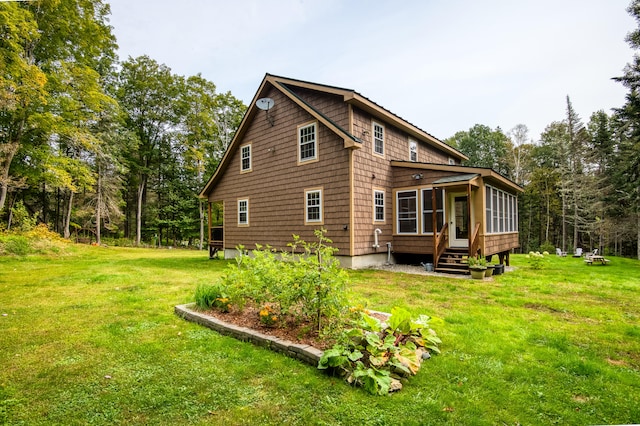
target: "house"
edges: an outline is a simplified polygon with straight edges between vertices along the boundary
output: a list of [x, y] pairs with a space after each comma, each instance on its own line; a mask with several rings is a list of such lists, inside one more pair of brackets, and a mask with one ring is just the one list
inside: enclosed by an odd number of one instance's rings
[[255, 243], [285, 249], [295, 233], [308, 242], [314, 240], [314, 230], [323, 227], [339, 252], [338, 256], [344, 267], [357, 268], [397, 261], [432, 262], [438, 270], [454, 269], [462, 256], [478, 253], [487, 256], [499, 254], [501, 263], [518, 244], [517, 194], [523, 190], [518, 185], [490, 169], [462, 166], [465, 155], [353, 90], [266, 74], [220, 164], [200, 194], [208, 200], [210, 256], [223, 249], [226, 258], [235, 256], [238, 244], [252, 249]]

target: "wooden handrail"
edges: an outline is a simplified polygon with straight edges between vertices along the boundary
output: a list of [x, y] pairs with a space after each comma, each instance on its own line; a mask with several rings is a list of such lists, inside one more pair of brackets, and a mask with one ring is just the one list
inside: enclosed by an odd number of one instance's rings
[[434, 253], [434, 269], [438, 266], [439, 259], [444, 252], [446, 248], [446, 242], [448, 238], [448, 223], [445, 223], [440, 232], [435, 240]]
[[471, 237], [471, 242], [469, 248], [469, 256], [472, 257], [476, 256], [478, 254], [479, 244], [479, 235], [480, 223], [476, 223], [474, 230]]

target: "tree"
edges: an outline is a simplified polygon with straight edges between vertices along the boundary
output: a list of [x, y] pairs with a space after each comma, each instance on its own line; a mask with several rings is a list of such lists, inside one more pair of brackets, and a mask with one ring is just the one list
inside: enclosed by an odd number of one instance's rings
[[490, 168], [506, 176], [510, 174], [509, 166], [507, 160], [507, 138], [499, 127], [492, 131], [488, 126], [477, 124], [467, 131], [458, 132], [452, 137], [444, 141], [450, 145], [456, 147], [470, 159], [463, 164], [478, 167], [483, 167]]
[[620, 200], [625, 206], [630, 216], [635, 216], [636, 230], [636, 245], [637, 257], [640, 261], [640, 99], [639, 95], [640, 83], [640, 38], [640, 0], [634, 0], [627, 10], [639, 26], [627, 35], [626, 40], [635, 52], [632, 62], [626, 65], [623, 76], [614, 78], [629, 89], [625, 103], [620, 109], [615, 109], [618, 145], [618, 151], [615, 157], [616, 187], [620, 195]]
[[122, 68], [118, 76], [117, 96], [121, 106], [126, 115], [126, 126], [135, 138], [130, 142], [128, 163], [129, 173], [129, 185], [135, 184], [136, 196], [135, 200], [136, 210], [136, 245], [141, 243], [143, 222], [142, 218], [148, 182], [159, 159], [159, 149], [161, 141], [172, 131], [177, 122], [174, 106], [177, 99], [178, 87], [174, 76], [166, 65], [158, 63], [147, 56], [142, 56], [137, 58], [130, 58], [122, 64]]
[[510, 159], [511, 157], [512, 162], [510, 166], [511, 174], [509, 177], [515, 182], [521, 185], [523, 185], [527, 179], [525, 177], [525, 170], [524, 165], [530, 156], [533, 145], [529, 142], [528, 129], [526, 125], [522, 124], [518, 124], [508, 132], [509, 141], [510, 145], [508, 147], [511, 154]]
[[11, 175], [11, 166], [16, 155], [28, 139], [24, 136], [38, 126], [39, 118], [35, 116], [46, 103], [45, 83], [47, 79], [43, 71], [36, 65], [32, 47], [39, 39], [38, 25], [30, 11], [24, 8], [19, 3], [5, 2], [0, 4], [0, 27], [4, 33], [0, 37], [0, 187], [0, 212], [4, 208], [9, 189], [22, 187], [25, 181], [24, 177]]

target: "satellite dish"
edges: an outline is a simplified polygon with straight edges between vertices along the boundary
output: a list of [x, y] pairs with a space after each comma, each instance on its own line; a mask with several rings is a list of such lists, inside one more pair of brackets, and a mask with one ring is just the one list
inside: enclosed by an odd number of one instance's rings
[[256, 105], [259, 109], [267, 111], [271, 109], [274, 105], [275, 104], [273, 99], [268, 97], [266, 98], [261, 98], [256, 101]]

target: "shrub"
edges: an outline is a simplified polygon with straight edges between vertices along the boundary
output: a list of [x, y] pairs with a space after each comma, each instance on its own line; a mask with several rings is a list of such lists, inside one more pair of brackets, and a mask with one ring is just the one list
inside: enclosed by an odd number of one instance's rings
[[24, 256], [33, 252], [29, 240], [25, 236], [21, 235], [7, 235], [3, 236], [0, 236], [0, 254], [4, 254], [20, 256]]
[[[347, 305], [345, 294], [346, 274], [333, 254], [338, 250], [329, 245], [333, 242], [325, 236], [326, 230], [322, 229], [314, 231], [318, 241], [308, 244], [295, 234], [289, 246], [292, 252], [277, 253], [271, 246], [256, 245], [256, 249], [247, 255], [243, 246], [236, 247], [239, 253], [235, 263], [230, 264], [226, 273], [218, 283], [218, 288], [222, 289], [233, 305], [241, 309], [248, 303], [255, 305], [260, 310], [269, 305], [279, 318], [278, 323], [286, 324], [285, 317], [294, 321], [310, 321], [318, 334], [328, 333], [339, 324]], [[196, 292], [196, 299], [202, 298], [205, 290], [199, 288]]]
[[532, 269], [534, 269], [539, 270], [543, 268], [545, 264], [545, 255], [540, 253], [541, 252], [535, 252], [531, 251], [526, 257], [527, 258]]
[[544, 242], [544, 243], [540, 245], [539, 250], [541, 252], [555, 253], [555, 247], [551, 242], [547, 241]]
[[440, 353], [438, 346], [441, 342], [434, 331], [429, 326], [429, 317], [421, 314], [416, 320], [412, 319], [408, 311], [400, 308], [393, 308], [391, 316], [385, 324], [365, 313], [361, 313], [360, 320], [354, 322], [354, 328], [345, 330], [339, 343], [323, 353], [318, 365], [318, 369], [330, 369], [343, 376], [348, 383], [361, 386], [371, 394], [383, 395], [402, 387], [400, 379], [407, 378], [418, 373], [423, 360], [429, 358], [431, 352]]

